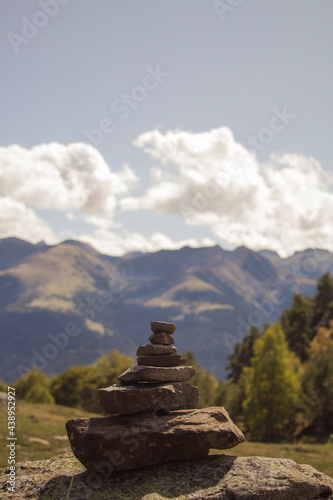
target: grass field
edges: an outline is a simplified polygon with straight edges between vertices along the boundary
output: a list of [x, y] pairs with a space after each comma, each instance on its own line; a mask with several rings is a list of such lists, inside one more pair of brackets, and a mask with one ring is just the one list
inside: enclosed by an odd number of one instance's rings
[[311, 465], [318, 470], [325, 473], [333, 478], [333, 443], [332, 441], [325, 444], [292, 443], [294, 444], [279, 443], [245, 442], [230, 450], [211, 450], [211, 454], [219, 454], [224, 453], [229, 455], [244, 456], [261, 456], [283, 458], [291, 459], [300, 464], [307, 464]]
[[[46, 459], [67, 452], [71, 451], [65, 428], [66, 421], [72, 418], [89, 417], [102, 415], [92, 414], [84, 411], [58, 405], [32, 404], [22, 401], [17, 401], [16, 414], [16, 435], [17, 439], [16, 456], [17, 462], [27, 460], [32, 461]], [[260, 456], [289, 458], [300, 464], [309, 464], [333, 478], [333, 440], [323, 444], [296, 443], [288, 444], [246, 442], [230, 450], [212, 450], [211, 454], [225, 453], [230, 455], [245, 456]], [[0, 442], [1, 446], [0, 453], [0, 468], [7, 466], [8, 453], [7, 442], [7, 407], [0, 403]]]
[[[83, 411], [58, 405], [36, 404], [32, 404], [20, 400], [16, 400], [16, 435], [17, 439], [16, 454], [16, 462], [28, 460], [32, 461], [45, 459], [71, 450], [65, 427], [66, 421], [72, 418], [88, 417], [93, 416], [101, 416]], [[7, 426], [7, 407], [0, 403], [0, 413], [1, 417], [0, 422], [0, 468], [7, 466], [8, 453], [7, 442], [8, 433]]]

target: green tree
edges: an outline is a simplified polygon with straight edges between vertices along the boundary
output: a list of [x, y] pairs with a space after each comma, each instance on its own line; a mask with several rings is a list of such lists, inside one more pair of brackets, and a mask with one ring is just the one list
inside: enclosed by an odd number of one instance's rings
[[201, 408], [213, 405], [215, 401], [216, 397], [216, 391], [218, 387], [218, 382], [216, 378], [208, 373], [205, 369], [201, 368], [199, 364], [196, 360], [193, 353], [189, 351], [182, 355], [186, 358], [186, 365], [196, 366], [197, 372], [190, 380], [191, 385], [198, 387], [199, 391], [199, 400], [197, 404], [197, 408]]
[[277, 322], [267, 329], [264, 334], [255, 341], [254, 348], [254, 356], [251, 360], [251, 366], [244, 369], [247, 377], [246, 390], [246, 398], [243, 405], [246, 420], [249, 427], [251, 439], [257, 439], [265, 441], [276, 441], [285, 436], [287, 431], [291, 431], [291, 423], [298, 399], [299, 389], [299, 379], [295, 367], [293, 356], [289, 351], [283, 330]]
[[329, 303], [325, 313], [324, 316], [325, 325], [328, 327], [332, 326], [331, 323], [333, 319], [333, 301]]
[[[81, 366], [73, 366], [53, 378], [51, 382], [51, 392], [54, 397], [56, 404], [79, 408], [83, 408], [82, 399], [82, 393], [87, 382], [89, 370], [89, 367]], [[97, 393], [97, 387], [95, 389]]]
[[289, 347], [301, 360], [303, 362], [308, 359], [308, 351], [309, 345], [314, 335], [312, 326], [313, 316], [313, 305], [312, 301], [309, 297], [305, 297], [300, 294], [295, 294], [292, 301], [290, 308], [283, 311], [280, 317], [280, 322], [288, 343]]
[[55, 402], [53, 397], [50, 392], [48, 388], [43, 385], [39, 384], [34, 384], [28, 391], [24, 399], [29, 402], [33, 403], [54, 404]]
[[128, 369], [130, 367], [136, 364], [133, 358], [126, 355], [122, 354], [116, 349], [113, 349], [104, 356], [99, 359], [96, 364], [99, 374], [99, 378], [98, 382], [100, 387], [106, 387], [116, 383], [118, 383], [118, 376]]
[[15, 385], [16, 393], [17, 397], [25, 400], [32, 403], [43, 403], [52, 404], [55, 402], [53, 397], [50, 391], [50, 381], [43, 372], [39, 371], [37, 368], [33, 367], [18, 379], [16, 380]]
[[333, 302], [333, 280], [329, 273], [327, 272], [320, 278], [317, 284], [317, 292], [314, 297], [313, 302], [313, 319], [312, 324], [313, 328], [318, 329], [319, 326], [325, 322], [325, 314], [329, 308], [331, 302]]
[[243, 368], [250, 365], [250, 361], [253, 356], [253, 347], [256, 340], [260, 334], [258, 328], [252, 326], [248, 334], [246, 334], [241, 342], [237, 342], [234, 349], [233, 353], [228, 355], [227, 358], [229, 361], [228, 365], [226, 366], [226, 370], [229, 371], [227, 377], [232, 383], [237, 383], [242, 373]]
[[244, 369], [237, 382], [235, 383], [230, 380], [219, 382], [219, 385], [216, 391], [216, 397], [213, 405], [225, 407], [228, 412], [230, 416], [239, 426], [243, 427], [244, 425], [243, 410], [242, 406], [246, 396], [246, 378]]
[[106, 355], [100, 358], [94, 365], [86, 366], [76, 366], [68, 368], [62, 373], [53, 378], [51, 384], [51, 391], [57, 404], [84, 409], [93, 412], [100, 412], [101, 408], [98, 395], [98, 389], [104, 387], [117, 383], [117, 379], [120, 374], [134, 364], [134, 360], [126, 355], [119, 353], [115, 348]]
[[306, 407], [306, 414], [310, 423], [311, 431], [318, 435], [329, 436], [333, 431], [333, 328], [329, 329], [322, 327], [318, 331], [310, 346], [310, 357], [308, 362], [305, 367], [302, 382], [302, 386]]

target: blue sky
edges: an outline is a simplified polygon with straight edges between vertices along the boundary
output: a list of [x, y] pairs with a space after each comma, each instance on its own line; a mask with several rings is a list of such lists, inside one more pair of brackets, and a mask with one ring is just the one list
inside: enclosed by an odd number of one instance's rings
[[0, 46], [2, 64], [0, 138], [0, 237], [17, 236], [36, 242], [42, 239], [52, 243], [71, 237], [87, 241], [103, 252], [117, 255], [131, 251], [219, 244], [228, 249], [244, 244], [252, 249], [271, 248], [284, 256], [310, 246], [333, 249], [331, 216], [333, 207], [332, 160], [332, 38], [333, 5], [330, 1], [301, 0], [270, 2], [259, 0], [196, 1], [192, 0], [94, 0], [15, 0], [4, 0], [1, 5]]

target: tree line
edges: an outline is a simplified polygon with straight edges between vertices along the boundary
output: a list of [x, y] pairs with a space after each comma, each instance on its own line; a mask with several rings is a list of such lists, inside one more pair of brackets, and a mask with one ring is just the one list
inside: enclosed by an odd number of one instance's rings
[[227, 366], [228, 380], [220, 386], [220, 396], [217, 403], [223, 403], [234, 418], [248, 434], [251, 439], [266, 441], [279, 441], [307, 435], [327, 438], [333, 431], [333, 280], [329, 273], [325, 273], [318, 281], [314, 298], [295, 294], [290, 307], [282, 312], [278, 322], [260, 331], [253, 326], [240, 343], [236, 344], [234, 351], [228, 358], [229, 362]]
[[[184, 354], [188, 364], [197, 366], [197, 373], [190, 381], [199, 388], [200, 396], [198, 407], [215, 406], [225, 406], [231, 417], [246, 434], [248, 439], [272, 442], [297, 438], [306, 435], [324, 438], [333, 433], [333, 279], [327, 272], [318, 281], [314, 298], [295, 294], [289, 308], [283, 311], [277, 323], [267, 326], [262, 332], [253, 326], [243, 340], [235, 345], [234, 352], [228, 356], [227, 381], [218, 381], [215, 376], [199, 366], [191, 350]], [[117, 383], [118, 375], [135, 364], [134, 360], [114, 349], [91, 366], [73, 366], [56, 375], [50, 377], [33, 367], [15, 382], [17, 397], [33, 403], [48, 403], [80, 408], [86, 411], [100, 413], [101, 409], [98, 398], [97, 388], [105, 387]], [[0, 382], [0, 390], [7, 390], [7, 386]]]

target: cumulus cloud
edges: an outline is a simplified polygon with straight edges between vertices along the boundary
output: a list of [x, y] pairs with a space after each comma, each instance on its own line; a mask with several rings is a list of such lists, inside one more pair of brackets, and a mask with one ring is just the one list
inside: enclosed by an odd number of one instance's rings
[[213, 240], [206, 238], [199, 240], [193, 238], [174, 241], [164, 234], [156, 232], [149, 239], [139, 233], [132, 233], [125, 231], [121, 235], [103, 228], [97, 230], [92, 234], [82, 235], [76, 238], [77, 239], [90, 244], [100, 252], [117, 256], [123, 255], [127, 253], [139, 251], [142, 252], [152, 252], [164, 249], [168, 249], [172, 250], [179, 249], [187, 245], [193, 247], [212, 246], [216, 244]]
[[42, 240], [46, 241], [48, 243], [55, 243], [55, 237], [52, 230], [44, 221], [40, 219], [32, 209], [19, 202], [8, 197], [4, 197], [0, 196], [0, 238], [10, 237], [11, 236], [20, 238], [36, 243]]
[[[177, 130], [165, 132], [154, 130], [141, 134], [133, 143], [156, 161], [151, 170], [151, 183], [142, 197], [131, 197], [131, 190], [139, 179], [127, 163], [118, 171], [111, 170], [99, 152], [92, 146], [82, 143], [64, 145], [56, 143], [38, 145], [29, 150], [17, 145], [0, 148], [0, 237], [16, 236], [35, 242], [44, 239], [49, 242], [55, 242], [55, 236], [48, 224], [32, 208], [64, 211], [68, 221], [77, 219], [95, 226], [90, 234], [74, 235], [71, 237], [90, 243], [102, 252], [118, 255], [134, 251], [150, 252], [162, 249], [176, 249], [185, 245], [206, 246], [217, 242], [230, 248], [243, 245], [255, 250], [266, 248], [276, 250], [282, 257], [309, 247], [319, 247], [333, 250], [331, 215], [333, 211], [333, 188], [332, 175], [325, 171], [316, 159], [299, 154], [272, 154], [266, 162], [260, 163], [255, 156], [235, 140], [229, 128], [223, 127], [201, 133]], [[188, 225], [210, 228], [212, 239], [186, 239], [174, 241], [160, 232], [152, 232], [151, 238], [141, 235], [139, 226], [136, 232], [119, 231], [120, 223], [114, 216], [117, 205], [125, 211], [145, 209], [168, 215], [181, 215]]]
[[136, 176], [132, 169], [125, 163], [120, 171], [113, 172], [107, 164], [101, 154], [92, 146], [82, 143], [74, 143], [67, 145], [55, 143], [37, 145], [29, 150], [18, 145], [13, 145], [6, 147], [0, 147], [0, 195], [6, 195], [17, 201], [43, 209], [68, 210], [79, 210], [89, 214], [106, 214], [112, 216], [119, 197], [126, 195], [137, 180]]
[[242, 145], [236, 142], [230, 129], [223, 127], [202, 133], [195, 133], [178, 130], [165, 133], [155, 130], [141, 134], [134, 143], [160, 164], [151, 169], [153, 183], [142, 198], [125, 197], [120, 203], [124, 210], [150, 209], [164, 214], [183, 215], [189, 225], [209, 227], [220, 241], [234, 246], [245, 245], [255, 250], [267, 248], [278, 251], [281, 256], [287, 256], [295, 251], [310, 247], [321, 247], [333, 250], [332, 231], [330, 221], [333, 205], [332, 178], [315, 159], [298, 154], [272, 154], [267, 162], [262, 163]]

